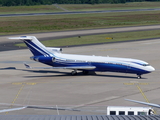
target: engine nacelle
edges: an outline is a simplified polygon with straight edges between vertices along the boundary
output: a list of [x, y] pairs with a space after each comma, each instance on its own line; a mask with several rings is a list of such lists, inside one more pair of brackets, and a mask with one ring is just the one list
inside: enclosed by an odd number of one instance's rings
[[62, 48], [56, 48], [52, 47], [54, 48], [50, 47], [46, 47], [47, 50], [51, 52], [56, 52], [61, 53], [62, 52]]
[[55, 61], [55, 57], [50, 57], [40, 56], [36, 57], [34, 56], [29, 58], [32, 60], [34, 60], [38, 62], [46, 63], [50, 63]]

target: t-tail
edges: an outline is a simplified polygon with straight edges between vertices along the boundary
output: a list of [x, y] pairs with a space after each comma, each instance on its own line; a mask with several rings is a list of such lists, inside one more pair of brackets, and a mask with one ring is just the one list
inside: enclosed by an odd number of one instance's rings
[[40, 42], [39, 41], [35, 36], [23, 36], [19, 37], [12, 37], [8, 39], [19, 39], [23, 41], [27, 46], [30, 50], [34, 56], [53, 56], [53, 54], [58, 52], [58, 54], [61, 50], [61, 48], [54, 48], [46, 47]]

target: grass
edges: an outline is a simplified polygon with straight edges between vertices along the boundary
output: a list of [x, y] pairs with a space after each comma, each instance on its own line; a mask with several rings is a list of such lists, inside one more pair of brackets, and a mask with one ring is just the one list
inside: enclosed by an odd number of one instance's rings
[[[54, 47], [65, 46], [78, 45], [91, 44], [98, 43], [102, 43], [113, 42], [122, 41], [137, 40], [142, 39], [155, 38], [160, 37], [160, 30], [153, 30], [149, 31], [145, 31], [131, 32], [116, 33], [108, 34], [93, 35], [85, 36], [83, 36], [79, 37], [81, 38], [76, 37], [61, 39], [52, 40], [42, 41], [42, 42], [45, 46], [52, 47], [50, 46]], [[22, 43], [23, 44], [16, 44], [16, 46], [24, 47], [26, 45]]]
[[49, 12], [59, 12], [63, 10], [59, 9], [53, 5], [37, 5], [33, 6], [16, 6], [4, 7], [6, 6], [0, 7], [0, 14], [11, 14], [26, 13], [34, 13]]
[[82, 14], [64, 15], [60, 15], [40, 16], [33, 16], [13, 17], [2, 17], [0, 20], [0, 35], [14, 34], [29, 33], [48, 32], [57, 31], [68, 30], [87, 29], [102, 28], [117, 27], [128, 26], [147, 25], [151, 25], [160, 24], [160, 11], [142, 11], [140, 12], [132, 12], [112, 13], [108, 13], [88, 14]]
[[[59, 6], [66, 9], [70, 11], [85, 11], [102, 10], [109, 10], [126, 9], [138, 9], [155, 8], [159, 8], [160, 4], [160, 2], [128, 2], [130, 3], [120, 4], [93, 4], [95, 5], [87, 4], [58, 4], [58, 6]], [[22, 13], [33, 13], [50, 12], [56, 12], [63, 11], [59, 8], [57, 8], [54, 4], [52, 5], [43, 5], [27, 6], [13, 6], [7, 7], [1, 6], [0, 9], [0, 14], [5, 14]]]
[[113, 10], [128, 9], [139, 9], [154, 8], [159, 8], [160, 4], [160, 2], [127, 2], [129, 3], [121, 4], [92, 4], [94, 5], [88, 4], [80, 4], [82, 5], [76, 4], [72, 4], [74, 5], [70, 4], [70, 5], [66, 4], [62, 4], [58, 5], [70, 11], [88, 11], [103, 10]]
[[[128, 26], [149, 25], [153, 25], [160, 24], [160, 11], [142, 11], [138, 12], [124, 12], [116, 13], [118, 12], [110, 13], [78, 14], [57, 15], [35, 16], [30, 16], [8, 17], [1, 17], [0, 22], [0, 35], [18, 34], [29, 33], [49, 32], [56, 31], [72, 30], [89, 29], [101, 28], [122, 27]], [[89, 9], [87, 10], [110, 9], [122, 9], [143, 8], [155, 8], [160, 6], [160, 2], [141, 2], [137, 3], [115, 4], [104, 4], [86, 5], [88, 4], [82, 5], [60, 5], [60, 6], [70, 10], [73, 11], [80, 10], [84, 10]], [[10, 13], [8, 12], [16, 13], [23, 12], [21, 13], [38, 12], [44, 12], [48, 11], [52, 12], [59, 11], [59, 9], [53, 5], [41, 5], [39, 6], [28, 6], [6, 7], [0, 7], [0, 13]]]

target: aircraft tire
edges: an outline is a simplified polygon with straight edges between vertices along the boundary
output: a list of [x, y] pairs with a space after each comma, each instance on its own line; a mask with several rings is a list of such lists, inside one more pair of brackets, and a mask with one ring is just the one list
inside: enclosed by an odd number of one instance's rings
[[140, 79], [142, 78], [141, 75], [137, 75], [137, 78]]
[[77, 72], [76, 71], [72, 71], [71, 74], [72, 75], [77, 75]]
[[83, 74], [86, 75], [90, 72], [89, 71], [85, 71], [84, 69]]

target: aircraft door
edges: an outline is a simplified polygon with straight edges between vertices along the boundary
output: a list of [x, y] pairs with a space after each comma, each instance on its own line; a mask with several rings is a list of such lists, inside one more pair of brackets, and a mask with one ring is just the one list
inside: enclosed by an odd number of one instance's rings
[[127, 69], [131, 69], [130, 64], [128, 64], [127, 67]]
[[131, 68], [129, 63], [127, 66], [126, 72], [129, 72]]

